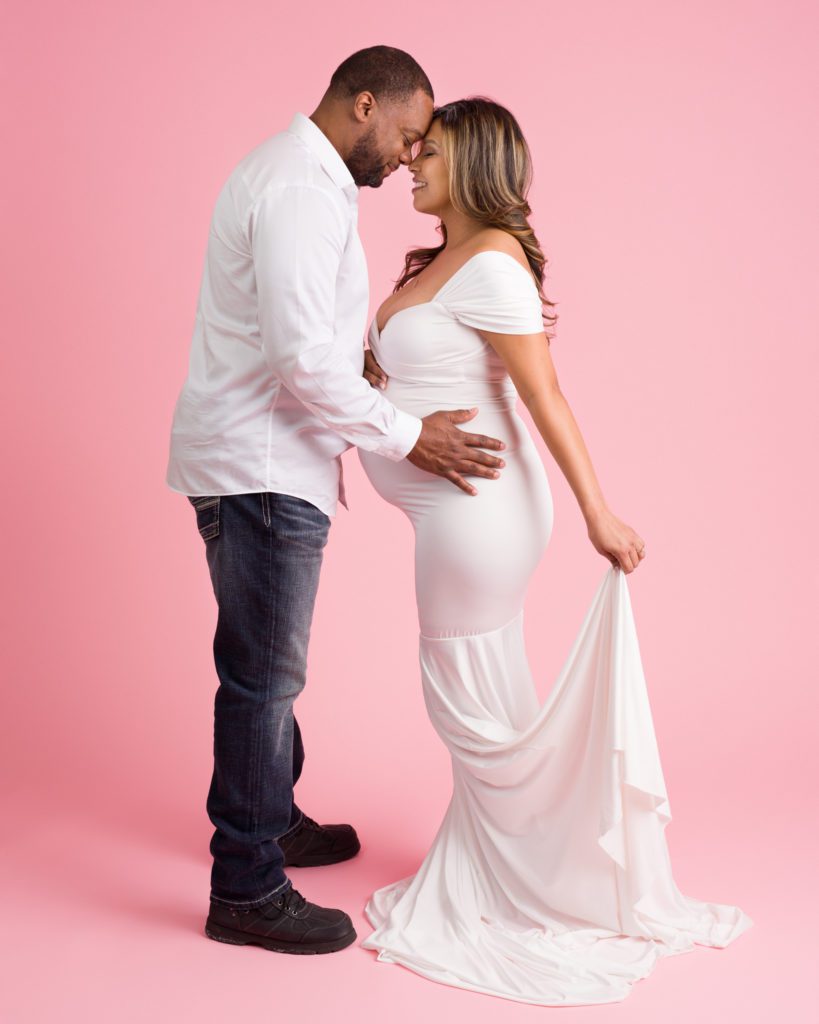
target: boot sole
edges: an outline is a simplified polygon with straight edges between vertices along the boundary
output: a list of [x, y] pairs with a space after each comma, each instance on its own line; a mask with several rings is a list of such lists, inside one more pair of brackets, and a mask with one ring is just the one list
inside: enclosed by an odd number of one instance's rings
[[251, 933], [242, 932], [208, 921], [205, 926], [206, 936], [217, 941], [237, 945], [256, 945], [271, 951], [294, 954], [320, 954], [338, 951], [352, 944], [358, 936], [354, 929], [339, 938], [311, 944], [289, 942]]
[[305, 867], [329, 865], [342, 862], [352, 858], [360, 852], [361, 846], [360, 845], [347, 851], [338, 853], [334, 855], [324, 855], [318, 854], [298, 856], [291, 860], [286, 858], [284, 862], [284, 867]]

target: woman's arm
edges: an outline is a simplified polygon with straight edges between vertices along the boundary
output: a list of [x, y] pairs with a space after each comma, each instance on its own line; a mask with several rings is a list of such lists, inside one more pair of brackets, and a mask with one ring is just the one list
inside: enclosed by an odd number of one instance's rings
[[573, 413], [560, 388], [545, 334], [512, 335], [481, 331], [480, 335], [501, 357], [521, 399], [526, 406], [541, 436], [571, 487], [587, 525], [589, 537], [594, 547], [614, 564], [619, 564], [626, 573], [633, 571], [644, 556], [644, 541], [634, 530], [615, 516], [606, 504], [588, 452]]

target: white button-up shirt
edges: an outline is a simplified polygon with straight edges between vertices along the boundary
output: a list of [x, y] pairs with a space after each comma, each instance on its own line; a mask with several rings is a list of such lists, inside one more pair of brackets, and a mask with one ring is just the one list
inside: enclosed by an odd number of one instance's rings
[[306, 116], [297, 112], [288, 128], [260, 144], [239, 163], [221, 190], [213, 212], [191, 346], [188, 373], [174, 410], [166, 484], [174, 491], [195, 496], [275, 491], [303, 498], [332, 516], [340, 499], [346, 506], [340, 455], [353, 445], [397, 461], [413, 449], [421, 430], [421, 420], [397, 408], [362, 377], [369, 292], [366, 262], [357, 229], [358, 189], [343, 159], [324, 133]]

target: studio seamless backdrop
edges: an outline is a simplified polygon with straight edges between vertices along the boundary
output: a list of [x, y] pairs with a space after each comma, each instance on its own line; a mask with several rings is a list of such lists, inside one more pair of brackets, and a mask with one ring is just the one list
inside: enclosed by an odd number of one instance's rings
[[[813, 276], [816, 66], [809, 56], [816, 15], [803, 4], [585, 5], [570, 9], [526, 2], [509, 9], [449, 4], [430, 11], [369, 11], [368, 21], [326, 5], [309, 14], [244, 2], [126, 6], [92, 3], [15, 12], [3, 49], [6, 92], [2, 278], [5, 301], [3, 399], [6, 684], [3, 720], [7, 983], [1, 1009], [12, 1022], [50, 1020], [57, 1013], [126, 1021], [269, 1011], [323, 1011], [330, 999], [353, 1019], [372, 1019], [387, 1006], [397, 1022], [459, 1011], [499, 1021], [539, 1010], [428, 983], [354, 946], [337, 957], [286, 958], [217, 946], [200, 934], [209, 869], [204, 799], [210, 772], [215, 608], [189, 503], [164, 483], [171, 412], [186, 369], [209, 220], [220, 185], [241, 155], [317, 103], [332, 67], [357, 47], [386, 41], [420, 59], [442, 101], [473, 93], [491, 96], [515, 112], [533, 151], [532, 219], [550, 262], [546, 282], [561, 316], [551, 351], [611, 506], [645, 537], [650, 555], [628, 584], [673, 819], [666, 832], [681, 891], [747, 909], [755, 927], [724, 952], [701, 951], [663, 966], [628, 999], [629, 1013], [672, 1020], [702, 1019], [705, 990], [715, 1018], [727, 1007], [751, 1020], [802, 1013], [811, 944], [803, 911], [815, 889], [816, 838], [810, 782], [815, 776], [813, 474], [816, 293]], [[448, 806], [450, 758], [428, 720], [419, 678], [410, 524], [376, 495], [353, 453], [344, 457], [348, 503], [332, 525], [311, 639], [310, 678], [299, 705], [307, 752], [300, 796], [319, 820], [355, 822], [363, 852], [349, 864], [296, 875], [311, 899], [348, 909], [363, 935], [368, 894], [416, 871]], [[605, 569], [555, 463], [539, 441], [556, 511], [548, 552], [534, 573], [526, 604], [525, 641], [539, 699], [544, 701]], [[409, 246], [436, 242], [431, 222], [413, 213], [405, 171], [361, 196], [359, 227], [369, 269], [371, 309], [389, 292]]]

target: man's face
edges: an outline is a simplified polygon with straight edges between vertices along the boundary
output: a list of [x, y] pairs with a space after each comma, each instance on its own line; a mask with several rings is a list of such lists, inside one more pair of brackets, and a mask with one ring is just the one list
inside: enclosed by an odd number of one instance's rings
[[401, 165], [411, 162], [413, 144], [423, 138], [432, 119], [433, 101], [426, 93], [419, 89], [409, 100], [399, 103], [376, 104], [372, 109], [369, 126], [355, 143], [346, 160], [346, 164], [358, 186], [380, 187], [384, 179]]

